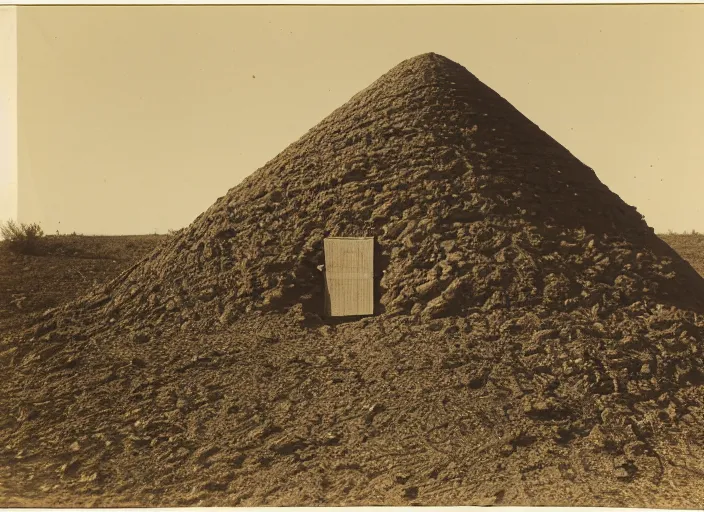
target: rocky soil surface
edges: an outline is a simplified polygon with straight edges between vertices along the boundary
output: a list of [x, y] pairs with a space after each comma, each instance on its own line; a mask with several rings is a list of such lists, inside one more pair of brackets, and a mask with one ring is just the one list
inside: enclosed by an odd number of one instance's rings
[[[0, 363], [12, 372], [0, 385], [5, 417], [0, 428], [0, 468], [7, 504], [135, 505], [492, 504], [698, 507], [702, 505], [704, 280], [647, 226], [640, 214], [600, 182], [596, 174], [461, 66], [433, 53], [403, 61], [230, 192], [188, 226], [110, 282], [65, 305], [45, 312], [28, 328], [2, 334]], [[374, 317], [342, 320], [322, 318], [322, 241], [326, 236], [376, 236], [379, 310]]]

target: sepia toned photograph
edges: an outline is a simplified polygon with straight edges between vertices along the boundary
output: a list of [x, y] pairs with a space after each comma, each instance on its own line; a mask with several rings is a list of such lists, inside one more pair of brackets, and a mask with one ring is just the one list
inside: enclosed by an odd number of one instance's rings
[[306, 5], [0, 6], [0, 506], [8, 508], [450, 506], [704, 508], [704, 58], [704, 5]]

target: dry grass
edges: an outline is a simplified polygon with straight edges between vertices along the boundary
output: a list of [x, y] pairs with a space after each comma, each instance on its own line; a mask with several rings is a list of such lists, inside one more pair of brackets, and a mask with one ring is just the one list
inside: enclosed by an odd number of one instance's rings
[[690, 264], [700, 275], [704, 276], [704, 234], [692, 230], [691, 232], [681, 233], [668, 232], [668, 234], [662, 234], [658, 236], [668, 244], [681, 256], [690, 263]]
[[0, 237], [7, 246], [13, 251], [22, 254], [37, 254], [39, 251], [39, 241], [44, 235], [43, 231], [39, 224], [35, 223], [28, 224], [22, 223], [18, 223], [13, 220], [9, 220], [0, 224]]

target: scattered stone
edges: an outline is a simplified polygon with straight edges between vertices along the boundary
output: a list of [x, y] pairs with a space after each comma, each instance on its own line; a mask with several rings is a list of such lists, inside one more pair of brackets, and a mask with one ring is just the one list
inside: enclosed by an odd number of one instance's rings
[[404, 497], [408, 499], [415, 499], [418, 497], [419, 491], [418, 487], [416, 486], [411, 486], [404, 489]]
[[147, 343], [149, 342], [151, 338], [149, 334], [146, 332], [137, 332], [132, 335], [132, 338], [133, 342], [140, 344]]

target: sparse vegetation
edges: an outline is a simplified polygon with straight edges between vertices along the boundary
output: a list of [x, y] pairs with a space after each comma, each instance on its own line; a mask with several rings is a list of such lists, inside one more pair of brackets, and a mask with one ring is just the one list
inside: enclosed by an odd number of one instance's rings
[[698, 272], [704, 276], [704, 234], [693, 230], [690, 232], [685, 232], [681, 233], [671, 232], [667, 234], [660, 235], [660, 238], [672, 247]]
[[692, 228], [691, 232], [686, 230], [681, 233], [672, 230], [668, 230], [666, 234], [667, 235], [660, 235], [663, 236], [689, 236], [691, 235], [700, 236], [703, 234]]
[[23, 254], [37, 254], [39, 247], [38, 241], [45, 235], [39, 224], [35, 223], [28, 224], [22, 223], [18, 223], [13, 220], [9, 220], [0, 224], [0, 235], [9, 248], [15, 252]]

